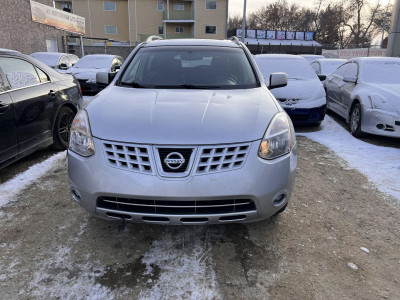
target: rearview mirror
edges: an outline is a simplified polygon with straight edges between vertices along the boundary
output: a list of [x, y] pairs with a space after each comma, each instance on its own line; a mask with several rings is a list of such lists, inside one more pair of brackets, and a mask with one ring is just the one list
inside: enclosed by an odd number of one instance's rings
[[318, 77], [320, 80], [321, 81], [322, 81], [326, 80], [327, 76], [322, 74], [319, 74]]
[[343, 81], [351, 83], [356, 83], [357, 81], [357, 77], [353, 76], [345, 76], [343, 79]]
[[67, 70], [68, 69], [68, 65], [65, 63], [61, 63], [59, 66], [60, 69], [63, 70]]
[[271, 89], [283, 87], [287, 86], [288, 82], [288, 78], [286, 73], [272, 73], [270, 76], [268, 89], [271, 90]]

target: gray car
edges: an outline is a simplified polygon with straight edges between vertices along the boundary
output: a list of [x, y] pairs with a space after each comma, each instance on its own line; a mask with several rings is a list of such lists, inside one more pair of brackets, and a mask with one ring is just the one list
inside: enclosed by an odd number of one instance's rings
[[356, 137], [360, 137], [365, 133], [394, 137], [400, 137], [400, 58], [353, 58], [338, 68], [334, 73], [327, 77], [325, 84], [327, 96], [327, 108], [344, 117], [349, 124], [350, 132]]
[[[198, 40], [155, 40], [151, 38], [135, 48], [113, 81], [83, 110], [78, 113], [72, 125], [68, 155], [68, 167], [72, 197], [84, 208], [96, 216], [109, 219], [165, 224], [217, 224], [229, 222], [247, 222], [265, 219], [285, 209], [293, 190], [297, 160], [297, 147], [293, 126], [288, 116], [270, 93], [248, 49], [236, 39], [232, 41]], [[271, 74], [269, 88], [284, 86], [287, 82], [286, 74]], [[98, 73], [97, 80], [107, 85], [107, 73]]]

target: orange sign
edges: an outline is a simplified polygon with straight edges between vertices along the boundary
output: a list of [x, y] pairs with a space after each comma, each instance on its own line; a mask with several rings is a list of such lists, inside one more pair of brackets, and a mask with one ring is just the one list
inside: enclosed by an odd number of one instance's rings
[[62, 29], [68, 31], [83, 35], [85, 34], [85, 18], [64, 11], [32, 1], [30, 1], [31, 6], [31, 10], [32, 20], [36, 22], [51, 26]]

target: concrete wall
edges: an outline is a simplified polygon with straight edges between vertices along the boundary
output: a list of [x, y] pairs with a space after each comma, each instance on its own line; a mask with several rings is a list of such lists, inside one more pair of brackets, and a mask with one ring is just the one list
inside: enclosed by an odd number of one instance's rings
[[[63, 33], [62, 31], [49, 26], [33, 22], [31, 17], [30, 0], [1, 0], [0, 9], [1, 9], [0, 20], [0, 48], [5, 48], [19, 51], [25, 54], [41, 51], [47, 51], [46, 39], [57, 39], [58, 49], [61, 53], [64, 49], [62, 37]], [[51, 6], [53, 6], [53, 0], [36, 0], [37, 2]]]

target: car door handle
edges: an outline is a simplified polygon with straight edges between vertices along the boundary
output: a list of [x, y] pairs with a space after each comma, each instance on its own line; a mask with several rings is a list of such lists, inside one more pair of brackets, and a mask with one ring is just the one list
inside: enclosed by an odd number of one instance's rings
[[54, 97], [56, 96], [56, 92], [54, 90], [50, 90], [48, 94], [49, 96]]

